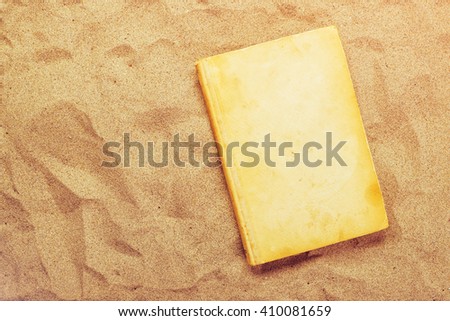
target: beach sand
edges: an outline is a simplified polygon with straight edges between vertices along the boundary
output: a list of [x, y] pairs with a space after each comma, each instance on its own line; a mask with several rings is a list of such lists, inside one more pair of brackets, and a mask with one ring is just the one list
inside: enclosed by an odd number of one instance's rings
[[[118, 1], [104, 5], [99, 1], [37, 1], [15, 0], [2, 5], [2, 103], [0, 111], [0, 299], [9, 300], [450, 300], [448, 131], [450, 92], [449, 87], [450, 5], [448, 1], [425, 2], [421, 1], [341, 1], [332, 5], [327, 2], [263, 1]], [[201, 143], [214, 140], [194, 65], [198, 59], [285, 36], [334, 24], [338, 28], [348, 60], [365, 127], [385, 201], [390, 227], [384, 231], [255, 268], [247, 264], [221, 168], [170, 165], [164, 168], [138, 167], [135, 159], [130, 167], [108, 168], [100, 166], [106, 157], [102, 152], [103, 143], [112, 141], [123, 142], [123, 133], [130, 133], [132, 141], [168, 141], [178, 132], [183, 139], [193, 132]]]

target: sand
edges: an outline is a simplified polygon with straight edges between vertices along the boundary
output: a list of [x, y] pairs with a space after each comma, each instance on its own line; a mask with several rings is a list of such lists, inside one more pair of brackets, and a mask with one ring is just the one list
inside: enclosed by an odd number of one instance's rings
[[[118, 1], [103, 6], [101, 1], [37, 1], [15, 0], [2, 5], [2, 103], [0, 111], [0, 299], [9, 300], [424, 300], [450, 300], [449, 223], [448, 114], [450, 97], [448, 72], [450, 34], [448, 1], [372, 1], [365, 3], [341, 1], [337, 3], [282, 1]], [[193, 132], [201, 142], [213, 141], [213, 137], [194, 66], [195, 61], [201, 58], [328, 25], [337, 25], [347, 55], [368, 138], [386, 205], [390, 226], [386, 231], [342, 243], [256, 268], [247, 265], [221, 168], [165, 167], [102, 167], [104, 142], [123, 141], [123, 133], [130, 133], [132, 139], [140, 142], [169, 140], [177, 132], [182, 138]]]

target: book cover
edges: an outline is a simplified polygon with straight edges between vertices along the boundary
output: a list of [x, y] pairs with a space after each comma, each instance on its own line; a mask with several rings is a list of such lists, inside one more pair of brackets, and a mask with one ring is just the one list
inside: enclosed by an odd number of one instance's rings
[[258, 265], [378, 231], [388, 227], [387, 217], [379, 184], [371, 156], [344, 51], [336, 28], [332, 26], [286, 37], [200, 60], [196, 66], [215, 137], [221, 153], [222, 164], [249, 264]]

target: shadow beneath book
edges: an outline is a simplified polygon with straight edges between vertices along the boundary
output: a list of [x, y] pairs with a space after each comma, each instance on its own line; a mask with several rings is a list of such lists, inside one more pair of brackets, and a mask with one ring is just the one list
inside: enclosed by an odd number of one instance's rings
[[322, 254], [312, 254], [311, 255], [312, 251], [310, 251], [278, 260], [251, 267], [252, 272], [259, 274], [263, 274], [273, 272], [280, 269], [288, 266], [291, 267], [302, 264], [322, 256]]

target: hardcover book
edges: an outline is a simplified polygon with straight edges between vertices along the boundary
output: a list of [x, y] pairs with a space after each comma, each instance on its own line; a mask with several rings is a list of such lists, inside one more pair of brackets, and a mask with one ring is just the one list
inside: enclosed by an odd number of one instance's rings
[[213, 131], [221, 154], [223, 169], [249, 264], [256, 265], [301, 253], [385, 229], [388, 225], [384, 204], [343, 48], [336, 27], [326, 27], [203, 59], [196, 64]]

